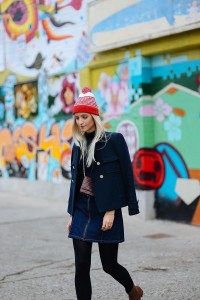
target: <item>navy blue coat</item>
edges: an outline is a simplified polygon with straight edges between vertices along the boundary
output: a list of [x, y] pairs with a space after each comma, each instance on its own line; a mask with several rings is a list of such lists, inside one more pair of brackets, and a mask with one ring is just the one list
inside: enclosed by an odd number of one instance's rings
[[[95, 161], [92, 168], [91, 177], [97, 208], [101, 212], [118, 209], [123, 207], [128, 206], [129, 215], [139, 214], [138, 202], [136, 198], [133, 175], [132, 166], [128, 149], [125, 139], [121, 133], [110, 133], [106, 132], [107, 142], [105, 142], [105, 138], [97, 142], [95, 148]], [[77, 175], [80, 156], [80, 149], [75, 143], [72, 150], [71, 169], [72, 174], [68, 206], [68, 213], [73, 216], [76, 198]]]

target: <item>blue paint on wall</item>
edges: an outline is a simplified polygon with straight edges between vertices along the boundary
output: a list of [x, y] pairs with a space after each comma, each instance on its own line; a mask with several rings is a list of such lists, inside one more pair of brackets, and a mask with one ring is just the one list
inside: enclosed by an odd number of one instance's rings
[[160, 77], [164, 79], [164, 81], [168, 77], [172, 79], [176, 77], [179, 78], [180, 78], [181, 75], [185, 73], [189, 78], [192, 74], [192, 72], [194, 72], [198, 70], [200, 71], [200, 60], [191, 60], [193, 61], [188, 61], [180, 63], [171, 64], [169, 65], [165, 65], [157, 67], [152, 68], [152, 77], [157, 78], [155, 77]]
[[[191, 6], [192, 6], [193, 0], [163, 0], [165, 1], [157, 0], [142, 0], [138, 2], [121, 10], [100, 22], [95, 25], [91, 31], [90, 37], [93, 44], [95, 44], [93, 38], [96, 33], [113, 31], [118, 29], [137, 24], [142, 23], [147, 23], [165, 17], [171, 27], [174, 25], [176, 16], [185, 16], [189, 15]], [[200, 9], [200, 0], [196, 0], [196, 9], [199, 13]]]
[[170, 79], [172, 80], [176, 78], [181, 78], [181, 76], [185, 75], [188, 77], [192, 76], [193, 73], [199, 71], [200, 73], [200, 60], [188, 60], [188, 56], [182, 56], [178, 62], [178, 58], [169, 58], [170, 64], [165, 58], [164, 60], [163, 56], [159, 58], [159, 56], [155, 56], [151, 58], [147, 58], [139, 57], [133, 58], [129, 60], [129, 64], [130, 84], [133, 85], [137, 90], [142, 83], [150, 84], [154, 78], [161, 78], [164, 80]]
[[163, 183], [161, 187], [158, 191], [159, 198], [167, 201], [174, 202], [179, 198], [176, 192], [175, 193], [176, 180], [179, 178], [189, 178], [189, 174], [185, 163], [183, 159], [177, 150], [170, 145], [166, 143], [163, 143], [158, 145], [154, 148], [161, 153], [165, 166], [165, 178]]

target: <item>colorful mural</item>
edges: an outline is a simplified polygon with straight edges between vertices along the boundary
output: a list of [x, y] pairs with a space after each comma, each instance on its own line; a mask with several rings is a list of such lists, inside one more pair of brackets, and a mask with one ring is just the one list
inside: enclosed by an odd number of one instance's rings
[[[155, 202], [156, 214], [158, 218], [177, 220], [200, 225], [200, 162], [199, 158], [200, 146], [198, 140], [200, 125], [200, 52], [198, 48], [169, 53], [154, 55], [143, 57], [141, 49], [133, 50], [129, 47], [122, 58], [121, 51], [100, 55], [101, 62], [94, 63], [98, 55], [93, 57], [89, 52], [88, 45], [86, 14], [87, 0], [52, 0], [28, 1], [0, 0], [0, 177], [20, 177], [61, 183], [66, 178], [70, 178], [70, 164], [72, 141], [72, 111], [75, 100], [80, 90], [79, 71], [93, 59], [92, 66], [87, 68], [82, 81], [90, 83], [98, 103], [106, 130], [122, 132], [129, 148], [137, 190], [155, 190], [156, 196]], [[139, 41], [138, 34], [142, 40], [168, 34], [174, 31], [183, 31], [199, 26], [200, 0], [180, 1], [135, 0], [119, 1], [117, 6], [108, 3], [115, 4], [115, 0], [91, 2], [89, 10], [107, 3], [110, 12], [103, 16], [109, 10], [98, 10], [98, 14], [94, 13], [89, 15], [89, 21], [91, 46], [97, 50], [132, 42]], [[150, 4], [155, 9], [146, 9]], [[132, 16], [128, 17], [131, 10]]]
[[89, 53], [88, 47], [86, 11], [87, 1], [79, 0], [66, 1], [48, 0], [24, 0], [20, 1], [8, 0], [0, 0], [0, 133], [0, 176], [7, 177], [20, 177], [57, 182], [62, 182], [63, 178], [70, 178], [70, 163], [72, 138], [71, 133], [72, 110], [76, 98], [80, 90], [79, 75], [79, 70], [89, 63], [92, 57]]
[[[200, 162], [199, 158], [200, 146], [197, 138], [200, 128], [200, 98], [198, 82], [200, 71], [200, 60], [190, 58], [198, 56], [196, 51], [188, 55], [172, 56], [168, 55], [145, 58], [138, 55], [121, 64], [95, 70], [92, 73], [96, 97], [101, 108], [107, 130], [122, 132], [127, 142], [133, 166], [136, 188], [142, 190], [156, 190], [156, 195], [155, 205], [158, 218], [173, 219], [200, 225], [200, 210], [199, 206], [200, 186]], [[108, 114], [110, 102], [106, 99], [113, 99], [112, 81], [116, 84], [116, 77], [120, 70], [126, 70], [126, 77], [118, 76], [118, 83], [126, 84], [128, 90], [126, 103], [117, 114], [112, 106], [111, 114]], [[194, 180], [198, 183], [197, 192], [188, 194], [187, 189], [178, 188], [180, 179], [185, 180], [187, 186], [192, 185]], [[114, 102], [120, 105], [120, 89], [116, 90]]]
[[51, 181], [62, 182], [62, 171], [70, 177], [71, 142], [72, 138], [71, 131], [72, 120], [68, 120], [64, 124], [56, 123], [52, 124], [48, 122], [39, 127], [33, 123], [27, 122], [20, 126], [16, 126], [16, 128], [12, 130], [5, 128], [0, 131], [0, 165], [1, 175], [4, 177], [21, 177], [29, 179], [39, 179]]
[[[1, 21], [1, 14], [0, 16], [0, 72], [2, 72], [5, 68], [5, 60], [4, 45], [3, 32], [4, 28], [3, 27], [3, 23]], [[1, 13], [1, 8], [0, 11]]]
[[38, 112], [38, 98], [37, 83], [36, 81], [34, 82], [29, 82], [21, 84], [14, 85], [15, 102], [14, 104], [15, 114], [16, 118], [21, 117], [25, 119], [30, 120], [36, 116], [37, 116]]
[[[93, 51], [101, 51], [126, 45], [174, 33], [187, 30], [189, 25], [193, 28], [199, 28], [200, 12], [200, 0], [167, 0], [163, 1], [157, 0], [140, 0], [118, 1], [117, 7], [115, 4], [115, 0], [109, 0], [107, 1], [101, 1], [91, 2], [89, 6], [89, 26], [90, 30], [89, 34], [90, 38], [90, 46]], [[98, 11], [98, 17], [96, 17], [95, 11]]]
[[[50, 77], [48, 83], [44, 81], [46, 77], [41, 74], [39, 78], [38, 83], [34, 82], [29, 82], [16, 85], [16, 78], [10, 74], [0, 91], [1, 95], [0, 118], [0, 174], [4, 177], [22, 177], [30, 179], [38, 179], [56, 182], [62, 182], [63, 177], [70, 178], [70, 167], [72, 134], [71, 132], [72, 120], [71, 106], [75, 101], [79, 87], [79, 78], [77, 74], [73, 73], [68, 75], [63, 75]], [[50, 105], [52, 99], [60, 99], [61, 106], [59, 106], [59, 110], [55, 113], [54, 104]], [[46, 88], [50, 81], [51, 89]], [[49, 99], [47, 96], [47, 91], [49, 91]], [[40, 101], [36, 101], [39, 97]]]
[[72, 73], [73, 74], [55, 76], [48, 79], [47, 85], [48, 87], [48, 113], [49, 117], [54, 117], [56, 121], [60, 120], [64, 120], [68, 119], [72, 117], [72, 112], [75, 101], [79, 93], [80, 88], [79, 87], [79, 78], [78, 74]]
[[[87, 42], [87, 34], [86, 11], [87, 1], [80, 0], [72, 1], [43, 0], [39, 1], [31, 0], [16, 1], [12, 0], [0, 0], [0, 40], [4, 41], [0, 46], [4, 52], [6, 64], [3, 62], [0, 54], [0, 70], [8, 70], [20, 76], [35, 77], [39, 75], [41, 70], [45, 70], [48, 75], [63, 73], [80, 68], [89, 63], [91, 57], [85, 46]], [[82, 50], [80, 55], [80, 47]]]
[[115, 117], [113, 118], [118, 118], [121, 114], [129, 110], [130, 105], [129, 98], [129, 90], [128, 86], [129, 76], [128, 64], [121, 64], [116, 69], [114, 67], [111, 74], [109, 75], [104, 72], [101, 73], [98, 83], [98, 93], [96, 93], [99, 103], [101, 107], [101, 112], [104, 119]]

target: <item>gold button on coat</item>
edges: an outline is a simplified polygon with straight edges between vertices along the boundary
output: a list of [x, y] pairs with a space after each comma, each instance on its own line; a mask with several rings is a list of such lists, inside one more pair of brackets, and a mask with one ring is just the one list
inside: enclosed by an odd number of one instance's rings
[[100, 162], [97, 162], [97, 165], [100, 165]]
[[100, 174], [100, 178], [103, 178], [105, 176], [101, 175]]

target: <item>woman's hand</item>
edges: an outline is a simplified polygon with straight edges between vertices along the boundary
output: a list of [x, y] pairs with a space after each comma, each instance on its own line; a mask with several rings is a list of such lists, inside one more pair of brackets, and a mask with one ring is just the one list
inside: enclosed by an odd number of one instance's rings
[[115, 215], [115, 211], [114, 210], [112, 211], [107, 211], [104, 216], [103, 221], [102, 227], [101, 230], [105, 231], [111, 229], [112, 227]]
[[72, 220], [72, 216], [70, 216], [69, 220], [66, 227], [68, 233], [69, 233], [71, 226]]

